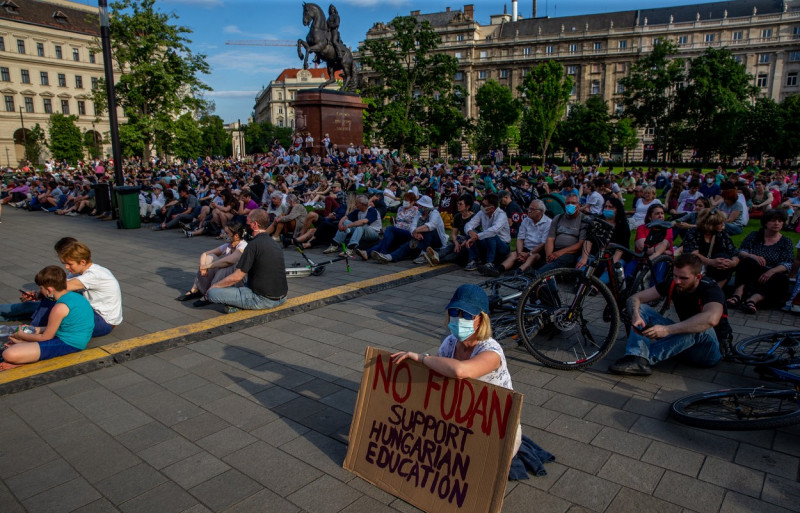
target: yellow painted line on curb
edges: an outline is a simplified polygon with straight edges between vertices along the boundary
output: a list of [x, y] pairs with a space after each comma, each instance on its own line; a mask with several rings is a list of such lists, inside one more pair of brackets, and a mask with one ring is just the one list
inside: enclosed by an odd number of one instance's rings
[[103, 359], [110, 356], [106, 351], [99, 347], [97, 347], [73, 353], [49, 360], [46, 360], [24, 365], [19, 367], [0, 372], [0, 385], [11, 382], [58, 370], [80, 364]]
[[274, 312], [297, 307], [304, 304], [413, 277], [431, 271], [430, 267], [419, 267], [311, 293], [288, 299], [280, 306], [267, 310], [243, 310], [232, 314], [222, 315], [206, 320], [100, 346], [50, 360], [43, 361], [0, 372], [0, 385], [84, 363], [98, 360], [146, 346], [232, 324]]

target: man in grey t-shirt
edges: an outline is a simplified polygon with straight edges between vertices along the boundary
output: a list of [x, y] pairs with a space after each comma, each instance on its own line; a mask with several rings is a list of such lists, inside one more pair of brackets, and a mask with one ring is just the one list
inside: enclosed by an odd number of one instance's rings
[[579, 197], [575, 194], [568, 194], [565, 199], [566, 208], [565, 213], [557, 216], [552, 221], [545, 246], [545, 251], [547, 264], [538, 269], [536, 274], [538, 275], [553, 269], [566, 267], [572, 268], [576, 265], [586, 237], [586, 229], [582, 222], [582, 215], [579, 210]]

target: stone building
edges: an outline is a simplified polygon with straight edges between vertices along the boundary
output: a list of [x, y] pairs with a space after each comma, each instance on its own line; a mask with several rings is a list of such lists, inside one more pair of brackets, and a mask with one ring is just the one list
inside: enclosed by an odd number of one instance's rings
[[[440, 51], [455, 57], [460, 63], [454, 82], [465, 88], [469, 94], [464, 114], [469, 117], [478, 118], [475, 100], [477, 91], [489, 78], [509, 87], [516, 94], [526, 72], [545, 60], [557, 60], [574, 80], [571, 102], [583, 102], [591, 95], [602, 95], [613, 114], [622, 111], [622, 87], [619, 81], [628, 73], [632, 64], [638, 57], [651, 51], [656, 41], [668, 39], [676, 42], [681, 58], [694, 58], [710, 47], [730, 49], [751, 75], [761, 94], [779, 101], [800, 91], [800, 0], [737, 0], [691, 5], [561, 17], [535, 17], [537, 3], [533, 0], [532, 16], [526, 19], [517, 14], [517, 1], [512, 2], [512, 14], [491, 15], [489, 25], [482, 25], [476, 21], [473, 5], [466, 5], [461, 9], [428, 14], [412, 11], [411, 16], [428, 21], [441, 36]], [[637, 159], [652, 156], [652, 131], [644, 127], [640, 146], [631, 156]], [[367, 32], [366, 39], [385, 37], [390, 33], [387, 24], [378, 22]], [[369, 79], [369, 70], [362, 70], [362, 79]]]
[[[315, 88], [327, 81], [327, 72], [325, 68], [315, 68], [306, 70], [294, 68], [283, 69], [280, 75], [256, 96], [254, 111], [254, 122], [261, 123], [267, 121], [278, 127], [290, 127], [294, 128], [295, 118], [294, 110], [292, 106], [297, 90]], [[341, 72], [337, 72], [336, 78], [341, 80]], [[335, 84], [329, 87], [334, 88]]]
[[94, 53], [95, 40], [99, 38], [99, 8], [64, 0], [2, 0], [0, 4], [0, 126], [0, 161], [1, 165], [16, 166], [24, 157], [24, 141], [29, 130], [38, 123], [47, 134], [50, 114], [61, 113], [78, 116], [77, 125], [83, 133], [89, 132], [88, 140], [94, 140], [97, 148], [102, 155], [110, 154], [111, 150], [108, 136], [109, 126], [107, 113], [97, 116], [92, 99], [92, 91], [104, 75], [102, 52]]

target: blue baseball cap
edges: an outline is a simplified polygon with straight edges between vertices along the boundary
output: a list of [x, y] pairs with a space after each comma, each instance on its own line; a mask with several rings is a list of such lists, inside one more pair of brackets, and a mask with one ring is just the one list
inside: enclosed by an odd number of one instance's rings
[[458, 287], [446, 308], [447, 311], [452, 308], [461, 310], [471, 315], [476, 316], [482, 312], [489, 313], [489, 305], [488, 298], [484, 290], [479, 286], [472, 284], [465, 284]]

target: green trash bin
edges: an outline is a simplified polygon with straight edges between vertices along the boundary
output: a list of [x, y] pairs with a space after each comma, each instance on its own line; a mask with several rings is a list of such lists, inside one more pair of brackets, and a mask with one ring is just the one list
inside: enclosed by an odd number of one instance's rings
[[129, 186], [120, 186], [115, 188], [119, 216], [118, 227], [126, 229], [137, 229], [141, 227], [141, 221], [139, 211], [139, 202], [138, 198], [139, 192], [139, 187]]

